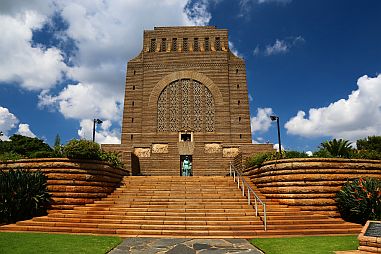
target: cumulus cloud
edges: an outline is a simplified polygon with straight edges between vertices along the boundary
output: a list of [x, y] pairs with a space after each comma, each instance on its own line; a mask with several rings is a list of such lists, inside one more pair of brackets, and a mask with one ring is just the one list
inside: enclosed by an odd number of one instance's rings
[[[273, 149], [277, 151], [279, 151], [279, 143], [277, 143], [273, 145]], [[281, 147], [282, 152], [283, 151], [285, 150], [283, 144]]]
[[29, 137], [33, 138], [37, 136], [30, 130], [29, 125], [30, 124], [19, 124], [18, 131], [16, 133], [20, 135]]
[[121, 118], [122, 111], [122, 107], [120, 103], [117, 102], [122, 99], [112, 92], [107, 90], [107, 87], [98, 86], [93, 84], [85, 84], [79, 83], [74, 85], [69, 85], [56, 96], [53, 96], [46, 93], [41, 93], [39, 97], [39, 107], [55, 107], [67, 118], [77, 119], [79, 120], [87, 118], [100, 118], [117, 121]]
[[43, 48], [36, 46], [32, 46], [32, 38], [33, 30], [40, 28], [47, 22], [47, 17], [35, 11], [29, 10], [17, 14], [13, 16], [0, 14], [0, 29], [1, 33], [0, 42], [0, 83], [15, 83], [28, 90], [38, 90], [52, 88], [62, 77], [67, 68], [63, 61], [63, 57], [61, 51], [55, 47], [47, 48]]
[[8, 140], [9, 136], [9, 131], [16, 127], [19, 122], [19, 121], [15, 115], [10, 112], [9, 111], [8, 109], [0, 106], [0, 131], [3, 132], [2, 140]]
[[272, 108], [258, 108], [257, 111], [257, 115], [253, 117], [251, 117], [251, 131], [254, 132], [265, 132], [269, 129], [271, 125], [271, 122], [270, 115], [274, 114], [273, 113]]
[[[97, 125], [96, 130], [95, 138], [97, 143], [106, 144], [120, 144], [121, 142], [119, 138], [120, 137], [120, 133], [115, 130], [111, 130], [112, 123], [108, 119], [101, 124], [101, 126]], [[93, 130], [93, 120], [89, 119], [85, 119], [80, 121], [80, 129], [78, 130], [78, 134], [81, 139], [83, 139], [92, 140]]]
[[347, 99], [342, 99], [332, 103], [328, 107], [315, 108], [311, 108], [307, 117], [305, 111], [300, 111], [285, 124], [288, 133], [305, 137], [311, 137], [330, 136], [336, 138], [342, 138], [354, 141], [360, 138], [372, 135], [381, 135], [381, 74], [373, 78], [365, 75], [359, 78], [357, 82], [358, 88], [349, 95]]
[[12, 130], [18, 126], [18, 129], [16, 133], [25, 136], [32, 137], [36, 137], [36, 135], [30, 131], [29, 124], [19, 123], [19, 119], [12, 113], [6, 108], [0, 106], [0, 130], [3, 134], [4, 135], [0, 137], [1, 140], [9, 140], [9, 136], [11, 136], [12, 132]]

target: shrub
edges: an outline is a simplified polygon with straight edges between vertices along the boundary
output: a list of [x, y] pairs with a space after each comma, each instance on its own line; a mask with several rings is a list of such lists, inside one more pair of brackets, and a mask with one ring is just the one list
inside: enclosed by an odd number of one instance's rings
[[355, 150], [351, 152], [350, 157], [350, 158], [359, 159], [366, 159], [377, 160], [381, 160], [381, 153], [377, 152], [378, 151], [366, 150]]
[[101, 160], [101, 155], [100, 157], [101, 151], [100, 146], [96, 143], [91, 141], [85, 140], [76, 140], [74, 139], [70, 141], [62, 148], [63, 152], [64, 156], [65, 156], [72, 159], [82, 159], [97, 160]]
[[283, 158], [288, 158], [286, 159], [293, 158], [309, 158], [310, 156], [304, 152], [294, 151], [284, 151], [283, 154]]
[[0, 222], [9, 223], [34, 217], [46, 214], [46, 210], [50, 202], [50, 195], [47, 190], [47, 177], [41, 172], [32, 172], [18, 169], [16, 170], [12, 169], [8, 171], [0, 171]]
[[246, 159], [245, 163], [245, 167], [247, 168], [252, 167], [258, 167], [260, 166], [266, 161], [272, 160], [277, 158], [277, 156], [275, 152], [269, 152], [265, 153], [260, 153]]
[[5, 152], [0, 154], [0, 159], [1, 161], [14, 160], [12, 161], [18, 160], [24, 158], [24, 157], [19, 154], [18, 154], [14, 152]]
[[369, 136], [366, 138], [357, 140], [356, 145], [357, 143], [357, 148], [360, 150], [365, 150], [374, 151], [380, 153], [381, 153], [381, 136]]
[[342, 217], [346, 220], [358, 223], [364, 224], [368, 220], [381, 220], [381, 180], [373, 178], [360, 178], [350, 182], [348, 181], [336, 195], [336, 200], [338, 209]]
[[120, 154], [116, 152], [108, 152], [102, 151], [100, 155], [101, 160], [109, 162], [113, 167], [122, 168], [124, 167], [123, 163], [122, 163], [120, 158]]

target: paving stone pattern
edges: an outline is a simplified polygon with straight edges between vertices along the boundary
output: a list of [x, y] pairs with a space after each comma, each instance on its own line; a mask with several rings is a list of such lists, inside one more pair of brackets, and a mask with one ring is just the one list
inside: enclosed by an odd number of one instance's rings
[[238, 253], [257, 254], [264, 254], [244, 239], [198, 239], [176, 238], [126, 238], [121, 244], [108, 253], [111, 254], [234, 254]]

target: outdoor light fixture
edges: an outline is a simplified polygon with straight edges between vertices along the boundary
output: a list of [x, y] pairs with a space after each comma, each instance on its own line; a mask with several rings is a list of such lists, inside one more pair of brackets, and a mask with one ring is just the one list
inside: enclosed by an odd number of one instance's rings
[[280, 132], [279, 117], [275, 115], [270, 115], [270, 119], [273, 121], [277, 121], [277, 125], [278, 137], [279, 151], [279, 155], [280, 159], [282, 157], [281, 148], [281, 141]]
[[100, 124], [104, 122], [103, 121], [99, 119], [94, 119], [93, 122], [93, 142], [95, 142], [95, 138], [96, 124]]

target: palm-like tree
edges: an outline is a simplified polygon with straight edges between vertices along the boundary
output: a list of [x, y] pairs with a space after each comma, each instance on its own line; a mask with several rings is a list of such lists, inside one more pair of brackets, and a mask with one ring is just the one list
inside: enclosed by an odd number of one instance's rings
[[322, 143], [321, 142], [320, 148], [325, 150], [329, 152], [332, 156], [337, 157], [349, 157], [350, 152], [352, 149], [351, 144], [352, 143], [348, 140], [339, 139], [339, 140], [334, 139], [330, 141], [326, 141]]

